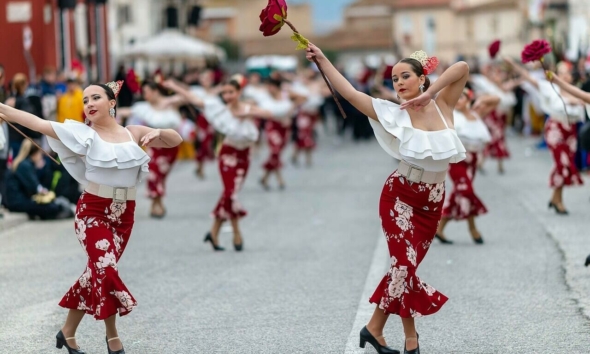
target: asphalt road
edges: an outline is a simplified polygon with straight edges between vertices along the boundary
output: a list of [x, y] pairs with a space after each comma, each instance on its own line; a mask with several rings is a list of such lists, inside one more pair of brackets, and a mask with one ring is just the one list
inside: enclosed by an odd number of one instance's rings
[[[396, 165], [374, 142], [334, 144], [327, 138], [322, 141], [313, 168], [286, 166], [287, 190], [264, 192], [257, 183], [264, 152], [254, 159], [241, 200], [251, 214], [242, 223], [246, 251], [237, 254], [231, 247], [231, 231], [222, 233], [222, 243], [229, 250], [216, 254], [202, 240], [211, 223], [209, 214], [222, 190], [214, 164], [208, 166], [206, 181], [196, 180], [193, 163], [178, 164], [169, 180], [168, 215], [163, 221], [147, 218], [149, 202], [142, 197], [137, 208], [135, 228], [124, 257], [119, 264], [120, 275], [139, 302], [139, 308], [119, 321], [120, 335], [128, 353], [363, 353], [358, 347], [358, 332], [373, 310], [366, 300], [387, 268], [387, 252], [381, 235], [377, 206], [382, 185]], [[533, 150], [534, 140], [510, 140], [513, 158], [506, 164], [507, 174], [498, 177], [491, 162], [486, 165], [486, 174], [477, 176], [476, 188], [491, 212], [477, 221], [486, 243], [479, 247], [470, 240], [465, 223], [450, 223], [446, 235], [457, 242], [450, 247], [435, 242], [419, 271], [420, 277], [451, 298], [438, 314], [418, 320], [422, 353], [590, 353], [589, 289], [590, 269], [581, 265], [590, 248], [587, 237], [590, 226], [590, 186], [566, 192], [566, 201], [573, 215], [561, 218], [546, 210], [549, 193], [546, 181], [551, 162], [546, 152]], [[28, 223], [0, 233], [0, 353], [58, 353], [53, 340], [67, 313], [56, 304], [84, 269], [86, 258], [73, 232], [73, 222]], [[88, 354], [106, 352], [103, 324], [87, 317], [78, 330], [78, 342]], [[401, 322], [392, 316], [384, 333], [393, 347], [403, 347]]]

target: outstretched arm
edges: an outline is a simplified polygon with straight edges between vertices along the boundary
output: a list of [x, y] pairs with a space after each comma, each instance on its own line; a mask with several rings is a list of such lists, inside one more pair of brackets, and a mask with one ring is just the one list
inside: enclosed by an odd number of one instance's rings
[[186, 103], [190, 103], [200, 109], [203, 109], [204, 105], [204, 101], [199, 97], [195, 95], [187, 88], [173, 80], [167, 80], [161, 85], [173, 91], [180, 96], [180, 97], [176, 96], [177, 101], [181, 96], [186, 102]]
[[154, 129], [149, 127], [136, 125], [131, 125], [127, 127], [141, 146], [161, 148], [170, 148], [178, 146], [183, 140], [179, 133], [172, 129]]
[[307, 59], [311, 61], [315, 58], [318, 62], [334, 89], [337, 91], [356, 108], [365, 115], [377, 121], [377, 115], [373, 107], [372, 98], [369, 96], [355, 89], [352, 85], [334, 66], [325, 56], [318, 47], [310, 43], [307, 49]]
[[550, 77], [552, 82], [558, 85], [562, 90], [583, 101], [587, 104], [590, 104], [590, 93], [586, 92], [575, 86], [566, 82], [559, 78], [556, 74], [552, 72], [547, 72], [548, 76]]
[[500, 102], [500, 97], [493, 95], [483, 95], [476, 100], [472, 108], [481, 118], [485, 117], [491, 113], [497, 106]]
[[9, 122], [18, 124], [35, 131], [53, 138], [58, 139], [57, 135], [56, 135], [50, 122], [29, 113], [22, 111], [16, 109], [7, 105], [0, 103], [0, 118]]

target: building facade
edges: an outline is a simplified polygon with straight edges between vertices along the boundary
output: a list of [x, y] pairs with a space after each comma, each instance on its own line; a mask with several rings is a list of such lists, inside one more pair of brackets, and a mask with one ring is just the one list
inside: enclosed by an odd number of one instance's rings
[[77, 68], [79, 62], [84, 68], [82, 80], [89, 81], [106, 81], [109, 76], [109, 54], [107, 30], [107, 16], [104, 1], [98, 0], [20, 0], [16, 1], [6, 0], [0, 3], [0, 34], [0, 48], [5, 48], [0, 55], [0, 64], [5, 67], [6, 74], [9, 79], [17, 72], [26, 73], [31, 81], [39, 77], [45, 68], [53, 68], [71, 75], [73, 69]]

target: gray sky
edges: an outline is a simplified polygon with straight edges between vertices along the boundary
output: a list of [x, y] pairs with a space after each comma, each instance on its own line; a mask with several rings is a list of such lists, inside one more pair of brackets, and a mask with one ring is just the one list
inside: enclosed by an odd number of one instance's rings
[[313, 7], [314, 25], [316, 33], [324, 33], [332, 29], [341, 22], [343, 11], [346, 5], [354, 1], [355, 0], [287, 0], [287, 3], [311, 3]]

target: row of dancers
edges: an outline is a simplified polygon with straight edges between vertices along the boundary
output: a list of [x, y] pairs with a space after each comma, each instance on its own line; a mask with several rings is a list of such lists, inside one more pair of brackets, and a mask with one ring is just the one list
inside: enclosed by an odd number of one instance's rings
[[[162, 200], [165, 179], [175, 152], [183, 140], [177, 129], [179, 118], [175, 113], [165, 120], [161, 111], [177, 110], [178, 105], [189, 103], [199, 109], [212, 127], [225, 136], [218, 157], [224, 190], [213, 212], [215, 220], [205, 241], [210, 242], [215, 250], [220, 250], [218, 235], [222, 222], [229, 220], [234, 228], [234, 248], [239, 251], [244, 245], [238, 222], [246, 213], [238, 201], [237, 194], [247, 175], [250, 162], [249, 151], [259, 138], [259, 120], [271, 122], [266, 135], [280, 146], [285, 140], [284, 120], [292, 116], [298, 90], [282, 91], [280, 82], [270, 81], [269, 96], [254, 104], [240, 100], [245, 84], [242, 77], [236, 75], [215, 90], [195, 89], [171, 80], [162, 83], [163, 87], [174, 92], [174, 96], [164, 97], [153, 83], [144, 84], [145, 103], [119, 112], [119, 116], [128, 116], [134, 124], [123, 127], [117, 121], [116, 97], [120, 89], [120, 83], [90, 85], [84, 91], [84, 112], [91, 124], [48, 122], [0, 103], [0, 117], [46, 135], [50, 145], [72, 176], [85, 187], [76, 209], [75, 234], [88, 255], [88, 263], [83, 273], [62, 299], [59, 305], [70, 310], [66, 320], [56, 337], [56, 346], [75, 354], [83, 353], [75, 339], [76, 330], [86, 313], [105, 322], [106, 342], [109, 354], [125, 353], [116, 328], [116, 315], [128, 315], [138, 304], [118, 275], [117, 265], [129, 240], [134, 223], [135, 201], [139, 182], [147, 175], [150, 192], [155, 188], [153, 212], [165, 212]], [[475, 242], [483, 243], [471, 218], [485, 212], [485, 208], [475, 195], [472, 182], [479, 153], [494, 139], [482, 122], [501, 105], [503, 95], [481, 94], [476, 97], [468, 87], [469, 67], [464, 61], [450, 66], [433, 84], [427, 76], [434, 70], [433, 60], [423, 52], [418, 52], [396, 64], [392, 70], [392, 80], [399, 103], [373, 98], [355, 89], [316, 46], [310, 43], [307, 49], [307, 59], [319, 62], [336, 91], [369, 119], [379, 143], [386, 153], [400, 161], [398, 168], [385, 180], [379, 204], [379, 213], [390, 256], [390, 267], [369, 300], [376, 305], [372, 317], [360, 333], [360, 347], [370, 343], [379, 353], [396, 354], [401, 352], [388, 346], [382, 333], [390, 314], [400, 315], [404, 330], [404, 354], [418, 354], [420, 350], [414, 319], [437, 313], [449, 298], [417, 277], [417, 270], [437, 234], [441, 240], [445, 224], [451, 219], [467, 219]], [[557, 74], [553, 80], [563, 91], [582, 101], [590, 102], [589, 95], [570, 85]], [[271, 147], [271, 155], [267, 162], [267, 180], [280, 163]], [[445, 182], [448, 173], [455, 184], [445, 203]], [[537, 86], [541, 91], [544, 84], [537, 81]]]

